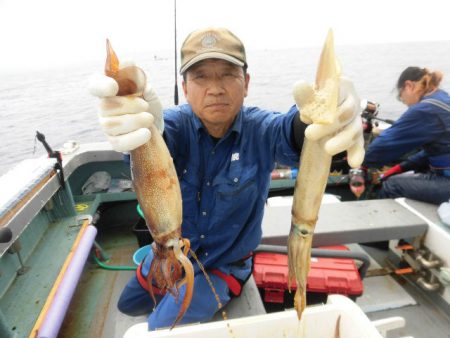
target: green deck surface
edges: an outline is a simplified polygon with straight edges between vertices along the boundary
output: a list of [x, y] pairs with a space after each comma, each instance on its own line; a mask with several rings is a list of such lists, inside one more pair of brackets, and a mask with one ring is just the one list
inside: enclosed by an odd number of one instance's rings
[[[18, 275], [1, 300], [1, 309], [10, 328], [19, 337], [23, 337], [27, 336], [33, 327], [36, 320], [57, 276], [76, 237], [80, 228], [77, 224], [74, 218], [71, 217], [54, 223], [49, 224], [41, 239], [32, 253], [24, 262], [27, 270], [24, 274]], [[27, 231], [33, 234], [39, 233], [39, 231], [33, 231], [33, 228], [46, 227], [42, 222], [34, 222], [33, 227], [28, 227]], [[5, 260], [16, 260], [16, 267], [18, 262], [17, 254], [6, 254], [11, 257], [5, 257]], [[26, 236], [21, 236], [22, 246], [26, 245], [27, 241]]]
[[[0, 302], [1, 323], [4, 327], [0, 331], [1, 335], [8, 335], [16, 337], [27, 337], [35, 323], [80, 229], [82, 220], [77, 217], [91, 216], [104, 205], [115, 204], [107, 202], [118, 200], [125, 207], [117, 208], [112, 208], [115, 212], [110, 215], [103, 215], [103, 220], [112, 224], [111, 230], [107, 225], [101, 225], [97, 239], [112, 258], [106, 264], [117, 264], [132, 265], [132, 254], [137, 248], [137, 242], [132, 231], [133, 223], [140, 219], [135, 210], [136, 204], [134, 193], [127, 193], [101, 194], [90, 196], [74, 196], [75, 208], [77, 212], [76, 216], [64, 217], [52, 211], [42, 210], [26, 228], [20, 237], [20, 254], [26, 267], [26, 272], [21, 275], [15, 273], [21, 267], [16, 253], [6, 253], [1, 259], [1, 265], [0, 292], [3, 292]], [[93, 315], [98, 315], [99, 309], [109, 306], [109, 298], [104, 293], [114, 285], [114, 272], [100, 269], [89, 261], [85, 268], [87, 272], [83, 276], [75, 298], [75, 308], [67, 318], [63, 326], [72, 333], [60, 337], [96, 337], [96, 335], [73, 334], [89, 324]], [[84, 292], [79, 293], [80, 287]]]
[[[134, 272], [130, 271], [122, 271], [106, 270], [99, 267], [95, 263], [90, 261], [86, 266], [75, 293], [70, 307], [60, 332], [60, 337], [100, 337], [105, 336], [103, 331], [106, 330], [105, 323], [108, 322], [108, 316], [110, 308], [116, 309], [117, 294], [120, 290], [116, 288], [117, 281], [122, 275], [126, 275], [126, 279], [130, 278]], [[135, 238], [124, 233], [125, 236], [121, 236], [121, 243], [115, 239], [117, 245], [114, 250], [106, 249], [110, 258], [106, 264], [111, 265], [126, 265], [133, 266], [132, 255], [137, 248], [137, 243]], [[94, 322], [96, 325], [89, 325]]]

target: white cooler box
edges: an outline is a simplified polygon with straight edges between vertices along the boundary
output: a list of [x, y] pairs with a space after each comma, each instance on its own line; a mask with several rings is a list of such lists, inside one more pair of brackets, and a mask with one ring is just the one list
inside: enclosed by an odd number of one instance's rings
[[[292, 310], [223, 321], [178, 326], [171, 330], [167, 329], [147, 332], [147, 322], [135, 324], [126, 331], [124, 338], [164, 337], [207, 338], [253, 337], [258, 338], [273, 338], [277, 337], [284, 338], [337, 338], [382, 338], [383, 336], [377, 329], [375, 322], [371, 322], [362, 310], [349, 298], [339, 295], [330, 295], [327, 304], [307, 307], [303, 313], [302, 320], [298, 321], [296, 312]], [[390, 328], [385, 327], [387, 323], [383, 323], [381, 332], [397, 327], [403, 326], [404, 322], [402, 318], [397, 317], [394, 321], [388, 320]]]

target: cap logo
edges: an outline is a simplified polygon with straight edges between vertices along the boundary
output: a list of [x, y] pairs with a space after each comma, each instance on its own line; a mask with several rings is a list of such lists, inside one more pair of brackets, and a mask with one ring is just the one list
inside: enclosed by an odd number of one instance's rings
[[207, 33], [202, 39], [201, 43], [204, 48], [213, 48], [216, 44], [218, 39], [217, 38], [214, 33]]

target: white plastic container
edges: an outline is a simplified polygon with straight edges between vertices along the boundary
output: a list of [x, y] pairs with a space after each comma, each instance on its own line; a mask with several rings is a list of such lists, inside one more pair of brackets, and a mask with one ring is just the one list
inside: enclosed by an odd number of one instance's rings
[[239, 338], [243, 337], [266, 338], [294, 338], [383, 338], [373, 324], [357, 305], [347, 297], [339, 295], [330, 295], [327, 304], [307, 307], [303, 313], [302, 320], [298, 321], [296, 312], [292, 310], [225, 321], [179, 326], [171, 330], [166, 329], [151, 332], [147, 331], [147, 322], [135, 324], [126, 331], [124, 338], [169, 337], [198, 338], [202, 337], [207, 338]]

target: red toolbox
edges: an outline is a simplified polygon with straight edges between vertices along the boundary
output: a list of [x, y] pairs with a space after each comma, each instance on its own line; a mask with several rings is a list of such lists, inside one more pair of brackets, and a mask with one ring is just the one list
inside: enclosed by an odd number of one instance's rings
[[[355, 298], [359, 296], [363, 293], [363, 284], [357, 267], [353, 259], [339, 258], [320, 258], [312, 257], [310, 269], [307, 280], [307, 292], [321, 293], [326, 294], [341, 294]], [[286, 254], [270, 253], [259, 252], [254, 255], [254, 268], [253, 275], [256, 283], [259, 288], [264, 290], [264, 301], [274, 303], [283, 303], [285, 291], [288, 289], [288, 258]], [[348, 250], [347, 246], [326, 246], [319, 249], [340, 250]], [[294, 281], [291, 290], [296, 291], [296, 284]]]

